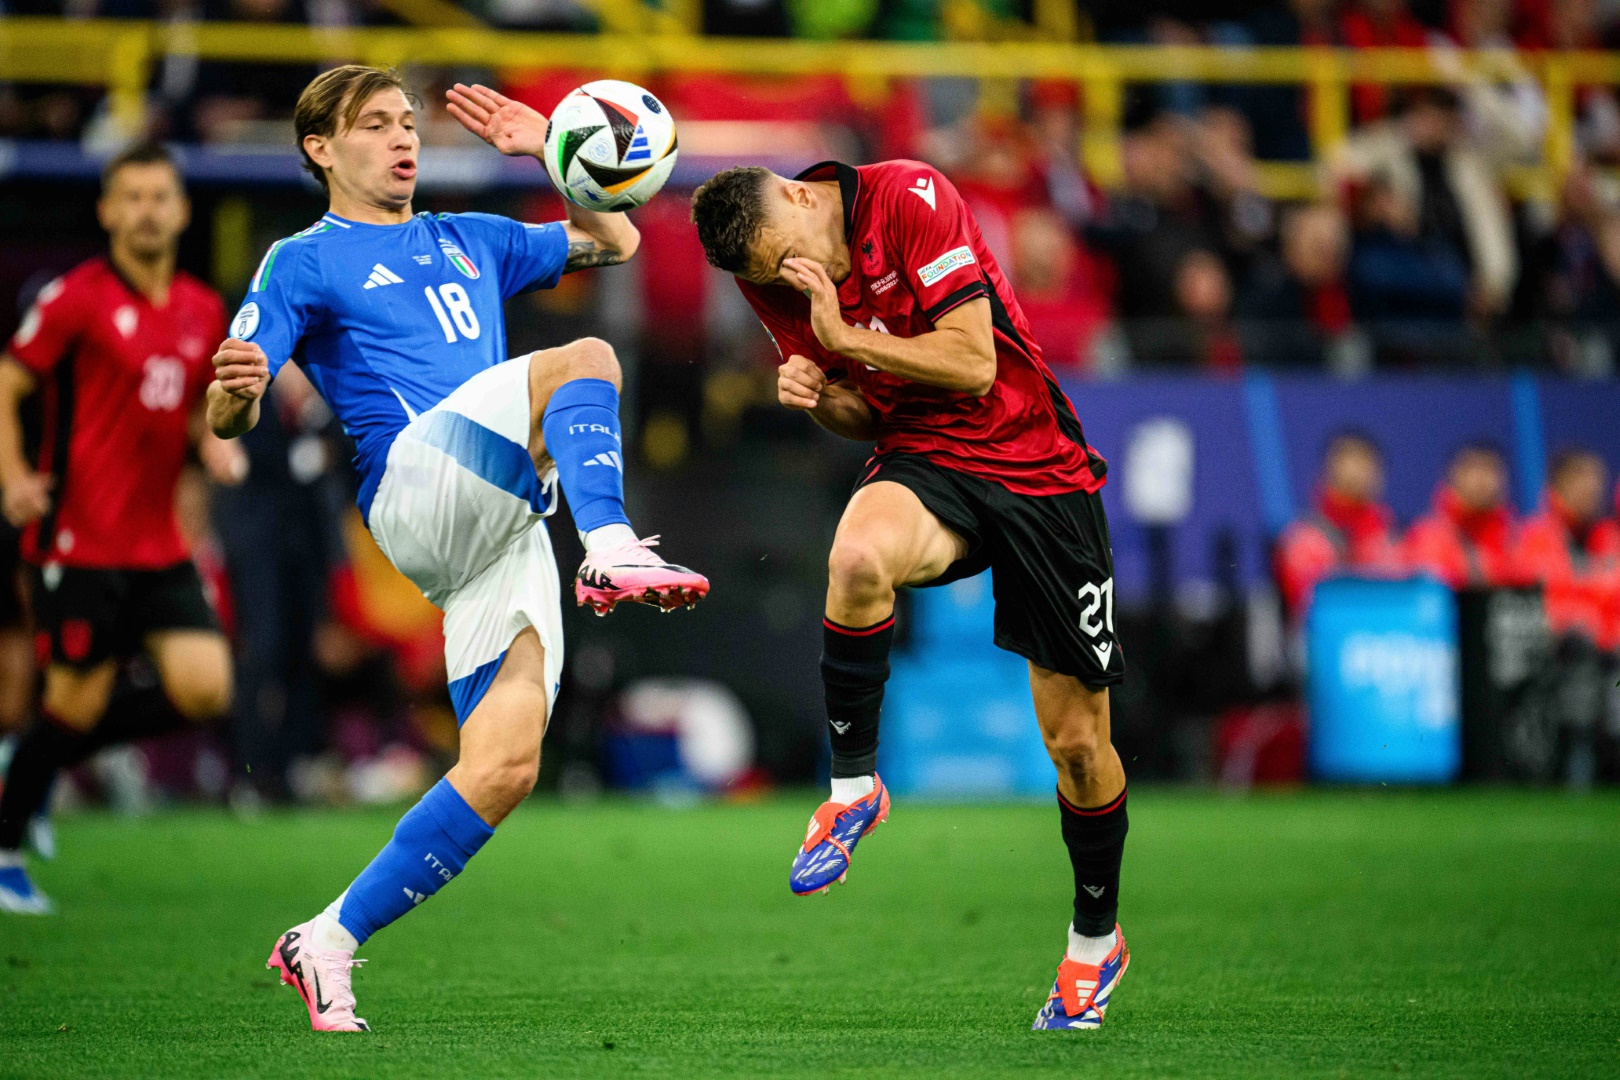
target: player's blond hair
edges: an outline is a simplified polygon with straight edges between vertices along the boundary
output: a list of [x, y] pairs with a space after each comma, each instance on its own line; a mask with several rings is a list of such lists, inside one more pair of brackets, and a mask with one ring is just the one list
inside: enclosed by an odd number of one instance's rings
[[413, 104], [419, 103], [401, 74], [393, 68], [378, 68], [361, 65], [344, 65], [327, 71], [316, 77], [301, 93], [295, 106], [294, 123], [297, 145], [304, 160], [303, 166], [327, 191], [328, 181], [324, 169], [314, 162], [303, 145], [307, 135], [331, 136], [354, 125], [364, 104], [377, 92], [391, 88], [399, 90]]

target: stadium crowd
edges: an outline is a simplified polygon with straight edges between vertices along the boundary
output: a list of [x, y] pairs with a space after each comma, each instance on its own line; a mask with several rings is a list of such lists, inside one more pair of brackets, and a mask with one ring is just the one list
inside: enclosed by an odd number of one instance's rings
[[[1508, 192], [1509, 173], [1541, 157], [1548, 106], [1527, 62], [1539, 51], [1601, 47], [1613, 37], [1612, 12], [1591, 0], [1291, 0], [1284, 4], [1082, 4], [1075, 9], [1081, 34], [1116, 43], [1425, 47], [1453, 80], [1434, 87], [1352, 86], [1350, 138], [1318, 164], [1324, 200], [1283, 203], [1264, 195], [1260, 163], [1310, 159], [1307, 88], [1173, 83], [1129, 88], [1119, 184], [1105, 193], [1078, 158], [1083, 103], [1074, 84], [1033, 82], [1010, 89], [940, 78], [860, 87], [835, 77], [667, 76], [654, 87], [685, 122], [708, 122], [735, 153], [768, 151], [861, 158], [922, 157], [949, 172], [969, 198], [993, 248], [1012, 271], [1053, 363], [1103, 373], [1134, 365], [1231, 370], [1247, 364], [1360, 373], [1378, 367], [1535, 365], [1587, 377], [1611, 373], [1620, 329], [1620, 188], [1606, 169], [1620, 161], [1620, 101], [1610, 87], [1577, 88], [1576, 163], [1557, 192]], [[300, 65], [201, 62], [174, 52], [153, 71], [149, 134], [181, 142], [285, 144], [292, 99], [314, 70]], [[959, 6], [920, 0], [812, 5], [775, 0], [713, 0], [703, 6], [706, 32], [919, 38], [965, 34]], [[349, 25], [398, 21], [383, 0], [92, 0], [12, 2], [12, 13], [154, 17], [182, 27], [199, 19]], [[0, 135], [96, 141], [111, 119], [91, 90], [0, 88]], [[498, 0], [468, 8], [498, 26], [589, 30], [592, 17], [578, 3]], [[588, 72], [508, 73], [507, 91], [544, 109]], [[421, 72], [428, 142], [457, 143], [467, 136], [436, 107], [439, 72]], [[1490, 68], [1464, 68], [1458, 48], [1493, 50]], [[979, 6], [1018, 17], [1018, 4]], [[681, 146], [704, 154], [702, 132]]]

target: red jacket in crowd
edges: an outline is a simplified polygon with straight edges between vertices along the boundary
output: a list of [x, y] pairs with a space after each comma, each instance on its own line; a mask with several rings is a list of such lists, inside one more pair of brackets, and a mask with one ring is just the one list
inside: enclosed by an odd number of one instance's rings
[[1543, 510], [1523, 524], [1516, 549], [1517, 570], [1527, 579], [1543, 584], [1548, 624], [1555, 634], [1580, 634], [1606, 650], [1620, 647], [1620, 524], [1613, 518], [1602, 519], [1582, 529], [1556, 494], [1549, 491]]
[[1286, 608], [1293, 615], [1302, 613], [1317, 582], [1337, 572], [1352, 571], [1378, 577], [1400, 574], [1404, 568], [1401, 552], [1392, 529], [1392, 514], [1388, 508], [1378, 503], [1353, 501], [1324, 488], [1318, 495], [1313, 514], [1290, 525], [1280, 537], [1276, 557], [1276, 571]]
[[1404, 542], [1404, 560], [1411, 570], [1431, 573], [1455, 589], [1476, 586], [1498, 587], [1519, 584], [1524, 580], [1514, 559], [1515, 528], [1510, 510], [1505, 506], [1481, 512], [1466, 506], [1448, 484], [1437, 490], [1430, 513], [1412, 524]]

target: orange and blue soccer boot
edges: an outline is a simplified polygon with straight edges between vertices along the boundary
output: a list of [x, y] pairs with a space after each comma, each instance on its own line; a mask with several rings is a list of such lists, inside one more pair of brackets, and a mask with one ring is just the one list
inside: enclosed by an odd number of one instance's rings
[[890, 807], [889, 793], [879, 777], [874, 774], [874, 790], [850, 805], [826, 801], [815, 811], [809, 824], [807, 836], [794, 860], [790, 875], [790, 887], [795, 894], [801, 896], [824, 892], [845, 879], [854, 848], [863, 836], [887, 819]]
[[1116, 943], [1109, 955], [1098, 965], [1078, 963], [1065, 955], [1058, 968], [1056, 980], [1046, 1003], [1038, 1013], [1032, 1026], [1032, 1030], [1086, 1030], [1100, 1028], [1112, 994], [1128, 968], [1130, 955], [1122, 932], [1116, 923], [1115, 931]]

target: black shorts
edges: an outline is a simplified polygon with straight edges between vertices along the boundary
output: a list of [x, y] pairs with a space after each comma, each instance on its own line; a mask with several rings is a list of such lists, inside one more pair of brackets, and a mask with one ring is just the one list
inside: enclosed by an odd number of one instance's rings
[[143, 651], [147, 634], [156, 631], [189, 629], [219, 631], [219, 625], [194, 564], [188, 561], [157, 570], [90, 569], [53, 565], [43, 568], [31, 567], [32, 596], [41, 664], [58, 663], [86, 670], [110, 658], [128, 658]]
[[1046, 669], [1073, 676], [1094, 689], [1111, 686], [1124, 680], [1124, 658], [1114, 632], [1113, 564], [1107, 523], [1100, 495], [1080, 491], [1040, 496], [1014, 494], [995, 482], [941, 466], [915, 454], [892, 453], [875, 456], [864, 468], [855, 490], [877, 481], [897, 482], [914, 492], [931, 512], [969, 544], [968, 554], [924, 587], [943, 585], [992, 569], [995, 606], [994, 643]]
[[24, 565], [20, 553], [21, 533], [0, 517], [0, 631], [25, 629], [28, 623], [27, 614], [23, 602], [24, 577], [21, 572]]

